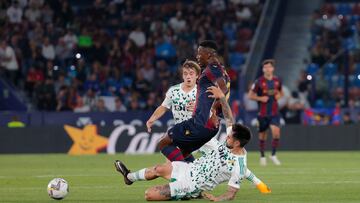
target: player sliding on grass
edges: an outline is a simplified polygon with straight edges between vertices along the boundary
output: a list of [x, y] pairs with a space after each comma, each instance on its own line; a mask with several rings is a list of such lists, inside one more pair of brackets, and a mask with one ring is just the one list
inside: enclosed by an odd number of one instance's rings
[[[140, 180], [152, 180], [161, 177], [171, 181], [169, 184], [151, 187], [145, 191], [145, 200], [173, 200], [187, 198], [197, 198], [201, 194], [205, 198], [214, 201], [233, 200], [240, 187], [240, 184], [248, 171], [247, 168], [247, 153], [244, 147], [251, 139], [251, 133], [248, 128], [240, 124], [234, 124], [231, 110], [222, 91], [217, 87], [213, 86], [207, 88], [206, 92], [211, 93], [208, 97], [216, 98], [220, 102], [226, 122], [228, 136], [225, 143], [221, 144], [214, 140], [204, 145], [205, 153], [203, 156], [191, 163], [179, 161], [170, 162], [141, 170], [131, 173], [121, 161], [115, 161], [116, 169], [124, 176], [124, 180], [126, 184], [130, 185], [134, 182]], [[207, 193], [202, 193], [204, 191], [209, 191], [215, 188], [216, 186], [228, 180], [228, 190], [224, 194], [217, 197]]]
[[[170, 87], [162, 104], [157, 108], [149, 119], [146, 124], [149, 132], [151, 132], [151, 128], [155, 121], [162, 117], [166, 111], [171, 110], [175, 121], [175, 124], [180, 123], [191, 118], [192, 117], [193, 105], [196, 98], [196, 81], [201, 71], [200, 66], [194, 61], [186, 60], [182, 66], [181, 70], [182, 74], [183, 82], [174, 86]], [[245, 178], [252, 182], [262, 193], [269, 193], [268, 187], [260, 180], [248, 169], [246, 175], [245, 173]], [[205, 151], [207, 147], [203, 147], [198, 150]], [[192, 161], [194, 160], [185, 159], [185, 161]]]

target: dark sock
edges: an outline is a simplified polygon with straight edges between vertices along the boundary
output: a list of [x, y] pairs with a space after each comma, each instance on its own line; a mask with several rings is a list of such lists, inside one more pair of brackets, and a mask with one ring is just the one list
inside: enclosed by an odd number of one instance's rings
[[188, 154], [190, 155], [186, 156], [185, 161], [188, 162], [193, 162], [195, 159], [193, 155], [192, 154]]
[[272, 142], [272, 155], [273, 157], [276, 153], [276, 151], [279, 145], [279, 139], [273, 139]]
[[184, 158], [182, 153], [176, 146], [172, 145], [167, 145], [169, 146], [165, 146], [162, 150], [161, 148], [161, 152], [168, 160], [173, 161], [184, 161]]
[[265, 157], [265, 140], [259, 140], [259, 146], [261, 157]]

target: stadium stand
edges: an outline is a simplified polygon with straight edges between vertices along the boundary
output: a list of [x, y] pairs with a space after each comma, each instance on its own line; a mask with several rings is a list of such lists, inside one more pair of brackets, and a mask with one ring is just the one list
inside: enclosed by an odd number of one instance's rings
[[168, 87], [180, 80], [177, 70], [179, 65], [186, 58], [193, 58], [194, 49], [199, 41], [206, 39], [215, 39], [220, 46], [220, 54], [234, 76], [232, 83], [236, 84], [237, 76], [246, 59], [246, 55], [260, 16], [263, 2], [258, 0], [244, 1], [231, 0], [193, 1], [140, 1], [120, 0], [108, 1], [96, 0], [92, 1], [42, 0], [14, 0], [12, 1], [1, 1], [0, 8], [5, 15], [0, 16], [1, 36], [0, 56], [2, 57], [1, 74], [19, 89], [25, 91], [27, 96], [38, 110], [53, 111], [71, 111], [82, 112], [107, 110], [101, 107], [104, 103], [114, 105], [115, 101], [121, 111], [131, 110], [152, 109], [159, 105]]
[[309, 100], [312, 106], [323, 107], [335, 107], [338, 102], [343, 106], [345, 105], [345, 78], [348, 73], [349, 81], [349, 105], [355, 105], [355, 107], [360, 107], [360, 54], [359, 50], [360, 44], [359, 40], [360, 26], [360, 3], [346, 3], [326, 3], [318, 10], [314, 11], [312, 18], [310, 56], [311, 60], [306, 69], [306, 73], [316, 80], [316, 84], [313, 88], [309, 88]]

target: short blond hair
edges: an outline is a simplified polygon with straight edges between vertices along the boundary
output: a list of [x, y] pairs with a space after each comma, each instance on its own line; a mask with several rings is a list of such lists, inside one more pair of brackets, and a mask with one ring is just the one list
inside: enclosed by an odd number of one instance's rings
[[183, 63], [182, 68], [182, 69], [187, 68], [189, 68], [195, 70], [195, 72], [198, 74], [196, 75], [200, 75], [201, 71], [201, 70], [200, 66], [194, 61], [192, 60], [187, 60]]

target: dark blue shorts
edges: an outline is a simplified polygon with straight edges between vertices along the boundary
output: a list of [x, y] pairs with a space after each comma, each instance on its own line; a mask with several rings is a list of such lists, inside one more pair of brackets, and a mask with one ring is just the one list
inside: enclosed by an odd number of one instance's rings
[[274, 125], [279, 127], [280, 125], [280, 116], [275, 116], [261, 117], [259, 116], [257, 117], [259, 126], [258, 125], [258, 130], [259, 132], [263, 132], [267, 130], [270, 126], [270, 125]]
[[168, 134], [170, 138], [172, 138], [174, 144], [182, 150], [187, 152], [190, 153], [200, 148], [201, 147], [210, 140], [216, 135], [219, 129], [218, 128], [214, 129], [208, 129], [201, 125], [195, 124], [194, 119], [190, 118], [192, 119], [187, 120], [175, 125], [175, 126], [168, 130]]

